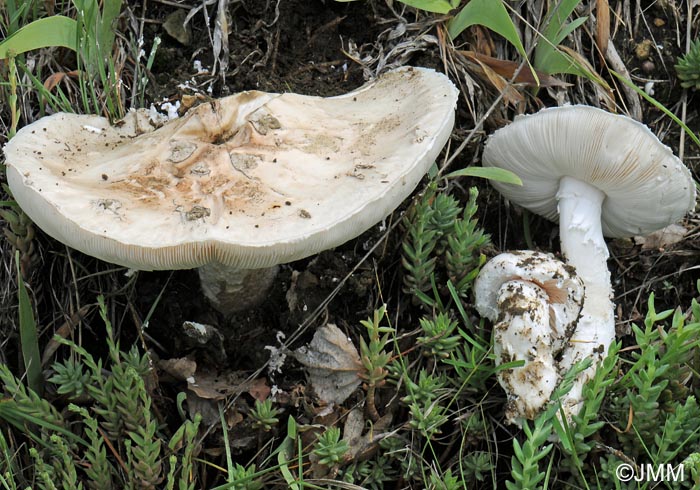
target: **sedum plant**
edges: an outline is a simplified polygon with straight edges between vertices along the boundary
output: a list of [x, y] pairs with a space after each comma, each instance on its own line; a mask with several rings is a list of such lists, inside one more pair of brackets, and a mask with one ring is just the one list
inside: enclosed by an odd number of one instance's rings
[[675, 68], [682, 87], [700, 89], [700, 37], [691, 43], [690, 50], [683, 56], [679, 58]]
[[13, 459], [0, 459], [0, 473], [3, 477], [4, 488], [26, 488], [26, 482], [35, 482], [33, 487], [40, 490], [60, 488], [110, 489], [114, 488], [145, 489], [160, 488], [186, 490], [197, 488], [197, 476], [194, 470], [200, 417], [185, 421], [171, 436], [164, 434], [157, 417], [146, 381], [150, 373], [150, 358], [134, 349], [124, 353], [114, 339], [102, 297], [97, 300], [107, 333], [108, 361], [97, 360], [82, 347], [69, 340], [55, 339], [70, 348], [72, 356], [53, 365], [54, 375], [49, 380], [69, 402], [65, 410], [60, 410], [52, 403], [24, 385], [4, 364], [0, 364], [0, 381], [6, 394], [5, 401], [0, 407], [0, 419], [14, 427], [16, 433], [9, 437], [3, 433], [0, 442], [2, 452], [7, 455], [10, 450], [7, 441], [23, 437], [32, 441], [29, 448], [24, 444], [13, 450]]
[[341, 439], [341, 433], [339, 427], [330, 427], [325, 432], [318, 436], [316, 443], [314, 445], [313, 453], [319, 458], [317, 463], [327, 466], [332, 466], [341, 462], [349, 447], [346, 441]]
[[262, 429], [264, 431], [269, 431], [280, 422], [277, 416], [279, 415], [279, 411], [272, 406], [272, 400], [268, 398], [262, 402], [258, 400], [255, 401], [255, 405], [250, 414], [251, 418], [254, 420], [253, 427]]
[[460, 297], [466, 297], [486, 258], [479, 252], [489, 241], [489, 237], [477, 225], [476, 218], [478, 191], [475, 187], [470, 188], [468, 200], [463, 207], [452, 195], [437, 192], [436, 184], [432, 183], [423, 195], [406, 214], [403, 221], [407, 232], [402, 244], [403, 255], [402, 262], [405, 271], [404, 280], [404, 289], [428, 306], [432, 306], [432, 301], [426, 294], [433, 286], [437, 272], [444, 275], [453, 285]]

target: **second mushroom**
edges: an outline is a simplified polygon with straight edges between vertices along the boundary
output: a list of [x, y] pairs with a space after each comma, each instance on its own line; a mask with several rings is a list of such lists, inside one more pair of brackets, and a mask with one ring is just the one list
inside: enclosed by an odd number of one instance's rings
[[566, 371], [579, 361], [589, 358], [593, 360], [592, 366], [580, 373], [571, 390], [561, 402], [565, 413], [572, 415], [580, 411], [584, 384], [591, 379], [615, 337], [615, 323], [610, 274], [607, 265], [609, 255], [604, 236], [623, 237], [648, 234], [679, 220], [695, 206], [695, 186], [689, 170], [646, 126], [627, 117], [586, 106], [567, 106], [542, 110], [534, 115], [517, 117], [513, 123], [495, 132], [489, 139], [484, 150], [483, 165], [505, 168], [519, 176], [523, 183], [522, 187], [496, 182], [492, 183], [507, 199], [549, 219], [558, 220], [562, 253], [586, 286], [584, 304], [575, 332], [564, 351], [560, 368]]

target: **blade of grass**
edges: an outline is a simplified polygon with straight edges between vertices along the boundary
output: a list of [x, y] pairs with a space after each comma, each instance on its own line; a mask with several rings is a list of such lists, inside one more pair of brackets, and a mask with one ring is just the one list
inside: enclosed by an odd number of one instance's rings
[[68, 48], [75, 51], [76, 47], [75, 41], [77, 33], [77, 24], [75, 20], [64, 16], [58, 15], [36, 20], [18, 30], [12, 35], [0, 43], [0, 59], [4, 59], [9, 57], [11, 52], [15, 55], [36, 49], [59, 46]]
[[445, 0], [399, 0], [403, 3], [412, 7], [434, 13], [442, 14], [446, 14], [451, 11], [453, 7], [449, 1]]
[[227, 468], [227, 479], [228, 483], [233, 483], [232, 478], [234, 478], [234, 467], [229, 439], [228, 436], [228, 426], [225, 419], [225, 415], [223, 405], [219, 402], [218, 407], [225, 449], [226, 460]]
[[288, 420], [288, 428], [287, 435], [278, 449], [278, 459], [279, 467], [283, 477], [291, 490], [299, 490], [300, 488], [295, 477], [292, 474], [289, 468], [288, 463], [292, 458], [294, 450], [294, 444], [297, 434], [296, 420], [290, 416]]
[[52, 448], [52, 443], [37, 435], [32, 432], [27, 430], [27, 424], [31, 424], [61, 434], [73, 442], [88, 446], [88, 443], [82, 438], [64, 428], [46, 421], [38, 417], [24, 413], [13, 404], [11, 400], [0, 400], [0, 419], [12, 425], [25, 435], [29, 436], [36, 442], [47, 448]]
[[446, 175], [447, 178], [451, 178], [463, 176], [483, 178], [509, 184], [518, 185], [522, 186], [522, 180], [515, 174], [508, 170], [495, 167], [478, 167], [472, 166], [452, 172]]
[[20, 253], [16, 250], [15, 257], [18, 284], [19, 320], [20, 340], [28, 387], [40, 395], [43, 391], [43, 379], [38, 342], [37, 327], [33, 313], [30, 299], [23, 280], [20, 268]]
[[609, 71], [620, 81], [632, 89], [649, 102], [664, 113], [683, 129], [698, 147], [700, 148], [700, 138], [679, 118], [662, 104], [632, 82], [620, 74], [612, 70]]

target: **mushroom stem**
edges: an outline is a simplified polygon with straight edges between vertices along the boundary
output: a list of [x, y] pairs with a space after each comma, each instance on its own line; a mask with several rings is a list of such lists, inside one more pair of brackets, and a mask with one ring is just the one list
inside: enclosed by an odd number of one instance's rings
[[213, 262], [198, 268], [203, 293], [215, 308], [225, 316], [256, 306], [264, 300], [278, 272], [278, 266], [260, 269], [244, 269]]
[[610, 273], [607, 266], [608, 250], [603, 237], [601, 219], [602, 204], [606, 196], [601, 190], [577, 179], [567, 176], [561, 179], [557, 195], [560, 227], [561, 249], [569, 264], [574, 266], [585, 287], [585, 297], [578, 324], [569, 345], [565, 350], [560, 366], [564, 373], [579, 361], [590, 357], [593, 362], [591, 367], [580, 373], [571, 390], [561, 402], [566, 414], [570, 416], [579, 412], [582, 401], [583, 385], [594, 376], [598, 365], [606, 357], [609, 346], [615, 339], [614, 305], [611, 300], [612, 292]]

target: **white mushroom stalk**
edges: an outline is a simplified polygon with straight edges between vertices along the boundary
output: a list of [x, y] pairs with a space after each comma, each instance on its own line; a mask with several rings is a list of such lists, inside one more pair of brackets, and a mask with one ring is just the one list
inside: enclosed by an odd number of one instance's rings
[[548, 404], [552, 393], [560, 381], [562, 370], [557, 359], [574, 330], [583, 300], [584, 289], [582, 283], [573, 270], [550, 254], [530, 251], [521, 251], [497, 255], [484, 266], [475, 283], [475, 305], [480, 314], [494, 322], [494, 350], [497, 365], [524, 360], [524, 366], [503, 369], [498, 372], [498, 380], [507, 395], [506, 418], [509, 423], [520, 424], [522, 419], [532, 419]]
[[238, 312], [257, 306], [264, 301], [278, 274], [279, 266], [275, 266], [259, 269], [246, 269], [234, 266], [228, 266], [217, 262], [213, 262], [202, 266], [197, 269], [203, 294], [214, 308], [226, 316]]
[[586, 106], [567, 106], [543, 110], [533, 115], [517, 117], [513, 123], [499, 130], [490, 137], [483, 154], [483, 165], [508, 169], [518, 175], [524, 183], [522, 187], [494, 182], [494, 186], [509, 200], [549, 219], [559, 220], [562, 252], [581, 278], [587, 290], [580, 321], [568, 347], [564, 351], [560, 369], [568, 370], [579, 361], [591, 359], [593, 365], [578, 375], [573, 387], [563, 401], [563, 407], [569, 418], [581, 409], [583, 385], [591, 379], [615, 337], [615, 324], [610, 275], [607, 265], [608, 252], [603, 236], [626, 237], [651, 233], [681, 219], [695, 204], [695, 186], [689, 170], [646, 126], [629, 118]]
[[571, 344], [564, 352], [560, 368], [566, 373], [576, 362], [591, 358], [593, 365], [574, 381], [571, 389], [561, 401], [564, 412], [568, 418], [579, 412], [582, 402], [582, 392], [584, 384], [593, 376], [598, 365], [607, 355], [609, 346], [615, 339], [615, 323], [610, 272], [607, 266], [609, 254], [602, 232], [601, 219], [601, 207], [606, 195], [593, 186], [572, 177], [563, 177], [556, 196], [558, 201], [561, 250], [568, 263], [574, 267], [586, 288], [586, 297]]
[[19, 205], [41, 229], [66, 245], [103, 260], [139, 270], [163, 270], [205, 267], [201, 272], [204, 292], [225, 315], [251, 306], [265, 298], [277, 265], [304, 258], [351, 240], [387, 216], [412, 192], [439, 154], [452, 132], [458, 91], [447, 77], [430, 69], [405, 67], [388, 72], [351, 93], [329, 98], [250, 91], [207, 102], [156, 129], [145, 110], [131, 112], [114, 127], [103, 117], [58, 113], [22, 128], [5, 146], [8, 182]]

